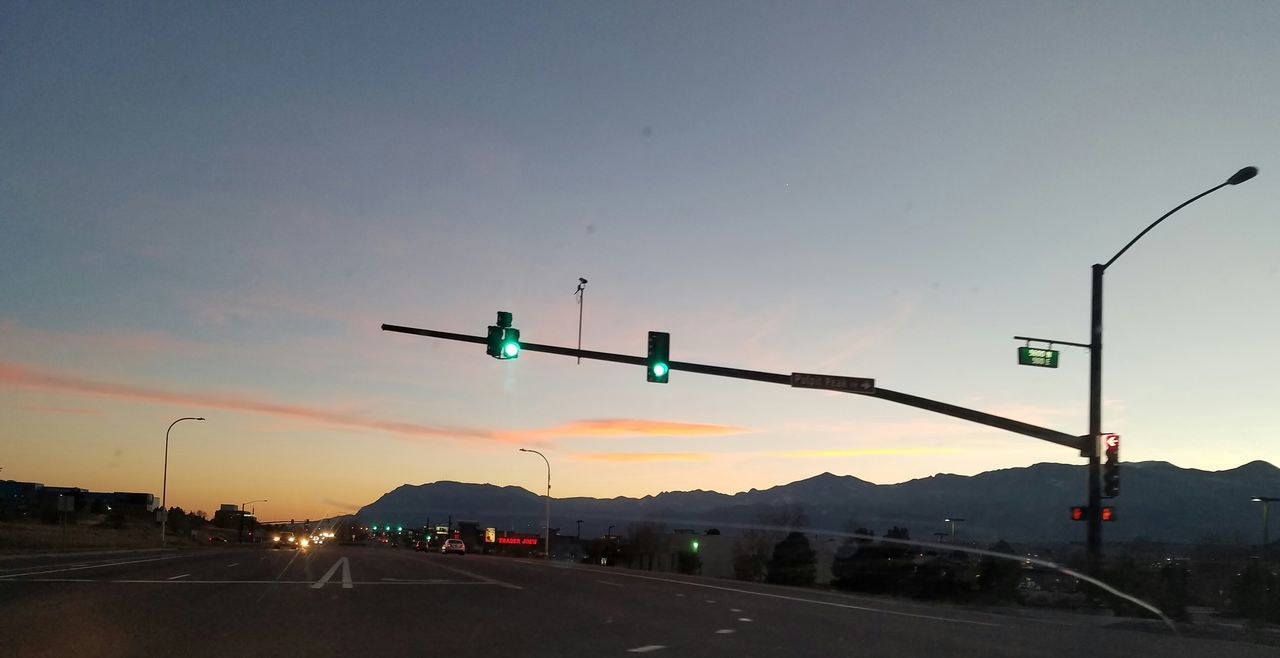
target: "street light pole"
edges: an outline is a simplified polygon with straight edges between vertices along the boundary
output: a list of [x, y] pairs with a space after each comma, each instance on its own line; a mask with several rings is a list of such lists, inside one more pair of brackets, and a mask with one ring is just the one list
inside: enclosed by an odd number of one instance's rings
[[1272, 502], [1280, 501], [1280, 498], [1260, 496], [1253, 496], [1251, 502], [1261, 502], [1263, 505], [1263, 539], [1260, 554], [1265, 557], [1268, 550], [1269, 538], [1269, 503]]
[[1101, 409], [1102, 397], [1103, 294], [1103, 276], [1106, 270], [1110, 266], [1148, 232], [1177, 211], [1203, 197], [1228, 185], [1237, 185], [1251, 179], [1258, 174], [1257, 168], [1251, 166], [1240, 169], [1227, 180], [1181, 203], [1148, 226], [1105, 263], [1092, 265], [1091, 289], [1089, 431], [1084, 446], [1084, 454], [1088, 459], [1088, 505], [1089, 513], [1087, 519], [1087, 572], [1094, 577], [1099, 575], [1101, 563], [1101, 474], [1098, 444], [1102, 429]]
[[205, 421], [204, 417], [184, 417], [173, 421], [166, 431], [162, 485], [161, 519], [162, 519], [161, 533], [162, 547], [166, 541], [167, 507], [167, 461], [170, 431], [179, 422], [187, 420]]
[[547, 472], [547, 479], [545, 520], [546, 544], [545, 542], [546, 556], [547, 561], [551, 559], [551, 535], [549, 522], [550, 516], [551, 471], [548, 459], [540, 452], [535, 450], [520, 448], [520, 452], [526, 452], [536, 454], [542, 458], [546, 464]]
[[581, 525], [584, 520], [577, 520], [576, 523], [577, 525], [576, 537], [580, 542], [581, 536]]
[[953, 543], [955, 542], [955, 524], [958, 522], [962, 522], [965, 520], [961, 518], [947, 518], [943, 521], [950, 524], [950, 542]]

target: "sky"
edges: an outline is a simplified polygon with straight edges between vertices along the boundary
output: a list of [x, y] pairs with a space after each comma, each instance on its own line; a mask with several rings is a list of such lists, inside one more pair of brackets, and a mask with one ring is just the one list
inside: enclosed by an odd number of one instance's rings
[[647, 383], [642, 368], [527, 352], [511, 362], [487, 358], [482, 346], [382, 332], [382, 322], [481, 335], [499, 310], [510, 311], [527, 342], [572, 346], [578, 339], [577, 277], [587, 277], [582, 347], [642, 356], [650, 329], [671, 333], [671, 359], [785, 373], [796, 371], [874, 377], [878, 385], [1082, 435], [1087, 431], [1087, 350], [1063, 346], [1059, 369], [1018, 366], [1014, 334], [1088, 343], [1089, 273], [1161, 214], [1250, 164], [1262, 171], [1252, 182], [1222, 189], [1175, 214], [1109, 268], [1106, 277], [1104, 430], [1123, 435], [1122, 457], [1218, 471], [1258, 459], [1280, 464], [1273, 344], [1280, 313], [1280, 231], [1273, 155], [1280, 152], [1280, 3], [1171, 1], [1122, 3], [936, 2], [3, 3], [0, 22], [0, 478], [103, 490], [160, 492], [166, 427], [179, 416], [203, 416], [171, 430], [167, 502], [204, 511], [255, 499], [259, 518], [311, 518], [352, 511], [399, 485], [452, 480], [544, 489], [545, 465], [527, 447], [550, 458], [553, 496], [639, 496], [673, 490], [747, 491], [832, 471], [879, 483], [1081, 459], [1071, 449], [871, 398], [673, 372], [667, 385]]

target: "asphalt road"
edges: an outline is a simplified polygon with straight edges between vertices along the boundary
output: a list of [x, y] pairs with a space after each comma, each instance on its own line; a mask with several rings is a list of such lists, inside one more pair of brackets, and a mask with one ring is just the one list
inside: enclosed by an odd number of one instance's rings
[[651, 654], [693, 656], [1091, 656], [1276, 656], [1275, 647], [1110, 628], [1092, 618], [1029, 619], [958, 608], [657, 573], [493, 557], [425, 555], [402, 548], [329, 546], [301, 551], [232, 547], [201, 550], [39, 558], [0, 561], [0, 656], [365, 656], [397, 655], [501, 658]]

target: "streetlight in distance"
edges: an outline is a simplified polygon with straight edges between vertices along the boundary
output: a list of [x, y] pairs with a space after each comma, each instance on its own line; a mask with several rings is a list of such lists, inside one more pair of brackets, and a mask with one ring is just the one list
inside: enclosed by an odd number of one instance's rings
[[1272, 502], [1280, 501], [1280, 498], [1275, 497], [1255, 496], [1251, 498], [1251, 502], [1259, 502], [1263, 504], [1263, 536], [1261, 553], [1265, 555], [1268, 550], [1269, 538], [1269, 503]]
[[605, 538], [607, 539], [612, 537], [612, 531], [615, 526], [613, 525], [609, 525], [606, 534]]
[[245, 502], [240, 504], [240, 510], [243, 512], [247, 504], [252, 504], [258, 502], [270, 502], [266, 499], [259, 499]]
[[961, 518], [945, 518], [944, 522], [948, 523], [950, 527], [950, 542], [953, 543], [955, 542], [955, 529], [956, 523], [960, 522], [964, 522], [965, 519]]
[[161, 530], [161, 534], [162, 546], [166, 541], [167, 507], [167, 461], [170, 431], [172, 430], [173, 426], [182, 421], [186, 420], [205, 421], [204, 417], [184, 417], [173, 421], [166, 431], [162, 485], [161, 517], [162, 521]]
[[583, 520], [576, 520], [577, 527], [576, 536], [580, 542], [581, 536], [581, 525]]
[[550, 514], [551, 471], [548, 459], [540, 451], [521, 448], [518, 451], [536, 454], [542, 458], [546, 464], [547, 472], [546, 506], [545, 517], [545, 532], [546, 539], [545, 543], [546, 557], [547, 561], [551, 559], [551, 530], [549, 522]]
[[1088, 457], [1088, 510], [1086, 538], [1087, 573], [1094, 576], [1099, 575], [1101, 560], [1101, 464], [1098, 444], [1102, 433], [1102, 360], [1103, 338], [1103, 276], [1107, 269], [1145, 235], [1170, 216], [1191, 203], [1226, 186], [1234, 186], [1254, 178], [1259, 170], [1255, 167], [1249, 166], [1239, 170], [1223, 182], [1183, 202], [1150, 224], [1106, 262], [1093, 265], [1091, 282], [1090, 359], [1089, 420], [1088, 441], [1082, 456]]

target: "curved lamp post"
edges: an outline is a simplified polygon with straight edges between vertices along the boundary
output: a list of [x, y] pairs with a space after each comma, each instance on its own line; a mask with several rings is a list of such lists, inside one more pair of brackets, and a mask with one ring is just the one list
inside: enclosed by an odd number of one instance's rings
[[545, 522], [546, 542], [545, 546], [546, 552], [546, 559], [551, 560], [551, 538], [549, 521], [550, 515], [551, 472], [549, 461], [541, 452], [535, 450], [520, 448], [521, 452], [533, 453], [543, 458], [547, 469], [546, 509], [545, 516]]

